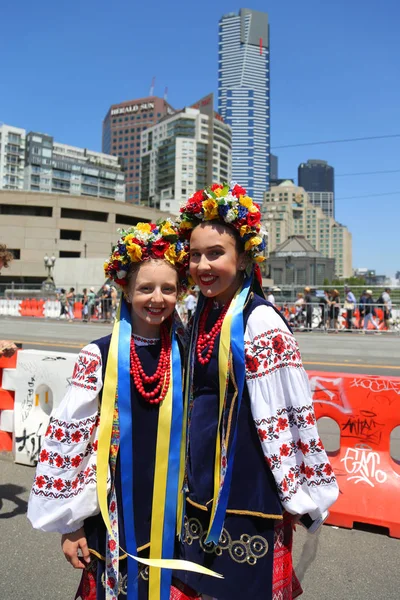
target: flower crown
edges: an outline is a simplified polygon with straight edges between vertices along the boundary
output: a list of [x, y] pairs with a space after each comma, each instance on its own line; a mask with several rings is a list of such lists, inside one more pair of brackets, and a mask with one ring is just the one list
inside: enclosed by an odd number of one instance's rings
[[126, 230], [119, 230], [121, 237], [115, 245], [109, 258], [104, 264], [105, 276], [113, 280], [118, 284], [124, 287], [127, 283], [127, 275], [131, 264], [153, 259], [163, 259], [184, 272], [188, 263], [188, 244], [180, 238], [178, 230], [170, 219], [156, 223], [146, 223], [140, 222]]
[[197, 191], [181, 208], [177, 224], [182, 235], [189, 239], [192, 229], [201, 222], [208, 221], [219, 221], [232, 227], [238, 232], [243, 243], [245, 251], [252, 260], [257, 263], [265, 260], [263, 252], [266, 246], [264, 238], [265, 232], [261, 230], [261, 213], [258, 205], [246, 194], [246, 190], [237, 184], [230, 188], [228, 185], [214, 184], [208, 189]]

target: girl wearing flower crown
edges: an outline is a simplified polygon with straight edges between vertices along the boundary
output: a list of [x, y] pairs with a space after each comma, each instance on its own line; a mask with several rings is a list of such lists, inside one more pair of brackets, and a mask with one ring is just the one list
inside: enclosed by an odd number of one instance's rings
[[308, 514], [313, 519], [319, 518], [338, 497], [337, 483], [317, 431], [307, 376], [303, 368], [298, 347], [290, 329], [280, 314], [262, 295], [259, 264], [263, 259], [265, 245], [260, 226], [261, 212], [242, 187], [215, 185], [194, 194], [182, 208], [178, 226], [190, 242], [190, 274], [201, 293], [192, 329], [185, 397], [186, 439], [186, 464], [180, 483], [185, 493], [184, 501], [180, 507], [181, 557], [202, 564], [224, 575], [224, 579], [219, 580], [192, 573], [180, 573], [179, 577], [199, 594], [221, 600], [294, 598], [302, 592], [292, 568], [291, 552], [294, 515]]
[[171, 571], [140, 564], [126, 554], [158, 560], [173, 558], [176, 527], [176, 510], [182, 427], [182, 400], [181, 357], [173, 315], [179, 290], [180, 271], [185, 265], [187, 254], [184, 243], [179, 240], [176, 229], [170, 221], [157, 224], [140, 223], [123, 233], [105, 266], [105, 275], [122, 287], [123, 296], [112, 334], [90, 343], [79, 354], [66, 396], [52, 415], [46, 434], [29, 503], [28, 516], [35, 528], [62, 533], [63, 554], [73, 567], [84, 570], [77, 596], [85, 600], [147, 599], [170, 598]]

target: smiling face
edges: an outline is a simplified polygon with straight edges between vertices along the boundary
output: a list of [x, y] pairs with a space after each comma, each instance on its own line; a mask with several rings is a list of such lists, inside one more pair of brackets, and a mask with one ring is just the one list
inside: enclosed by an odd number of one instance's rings
[[241, 283], [246, 262], [245, 253], [239, 253], [235, 235], [229, 228], [221, 224], [207, 223], [202, 223], [193, 230], [190, 240], [190, 260], [189, 269], [191, 275], [205, 297], [214, 298], [223, 304], [230, 300]]
[[131, 305], [132, 332], [140, 336], [150, 338], [159, 337], [160, 326], [173, 312], [177, 301], [178, 287], [178, 278], [176, 270], [164, 260], [152, 260], [141, 263], [137, 270], [131, 275], [126, 293], [127, 298]]

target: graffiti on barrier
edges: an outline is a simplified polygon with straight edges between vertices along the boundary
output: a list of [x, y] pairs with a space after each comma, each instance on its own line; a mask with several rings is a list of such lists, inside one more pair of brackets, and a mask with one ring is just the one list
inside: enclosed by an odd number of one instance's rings
[[357, 414], [350, 417], [341, 426], [342, 436], [345, 438], [353, 438], [358, 440], [363, 443], [375, 444], [379, 444], [381, 440], [384, 426], [384, 423], [379, 423], [376, 419], [377, 415], [373, 411], [361, 410]]
[[327, 404], [336, 408], [344, 413], [351, 413], [352, 411], [351, 406], [347, 398], [344, 387], [343, 378], [336, 378], [322, 377], [317, 375], [310, 377], [310, 385], [312, 394], [312, 398], [315, 403]]
[[21, 409], [21, 415], [22, 421], [25, 421], [28, 417], [30, 413], [33, 406], [34, 398], [35, 377], [33, 374], [27, 382], [28, 388], [27, 392], [22, 402]]
[[388, 392], [394, 392], [398, 395], [400, 395], [400, 381], [393, 381], [388, 379], [356, 377], [351, 383], [351, 387], [360, 387], [375, 393]]
[[380, 464], [380, 457], [379, 453], [372, 450], [369, 446], [360, 444], [353, 448], [348, 448], [345, 457], [340, 460], [344, 463], [344, 466], [347, 474], [352, 476], [347, 478], [348, 481], [353, 480], [355, 484], [363, 482], [366, 483], [374, 488], [376, 483], [381, 484], [385, 483], [387, 479], [387, 474], [382, 470], [378, 468]]
[[28, 434], [25, 427], [21, 436], [16, 436], [15, 439], [16, 448], [18, 452], [26, 452], [31, 463], [35, 464], [38, 460], [41, 449], [42, 439], [42, 430], [43, 425], [44, 424], [40, 423], [36, 431]]

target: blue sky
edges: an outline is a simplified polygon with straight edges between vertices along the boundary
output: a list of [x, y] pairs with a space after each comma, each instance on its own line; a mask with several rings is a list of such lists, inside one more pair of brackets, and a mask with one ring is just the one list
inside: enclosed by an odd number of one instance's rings
[[[101, 150], [101, 123], [110, 104], [148, 95], [152, 77], [156, 76], [155, 94], [162, 96], [168, 85], [168, 98], [173, 107], [181, 107], [212, 91], [217, 92], [217, 42], [218, 20], [225, 13], [239, 10], [241, 6], [227, 0], [192, 2], [184, 0], [133, 3], [126, 0], [73, 0], [60, 2], [21, 0], [17, 3], [4, 2], [1, 11], [0, 122], [48, 133], [60, 142]], [[269, 13], [271, 34], [271, 139], [273, 147], [309, 142], [361, 137], [400, 134], [400, 41], [398, 30], [400, 7], [396, 0], [338, 0], [334, 2], [285, 0], [270, 2], [253, 1], [242, 6]], [[398, 250], [400, 205], [400, 173], [342, 176], [357, 173], [400, 170], [400, 137], [370, 141], [276, 149], [280, 177], [297, 177], [297, 164], [310, 158], [326, 159], [336, 170], [336, 218], [349, 227], [353, 235], [353, 266], [373, 268], [389, 275], [400, 269]]]

